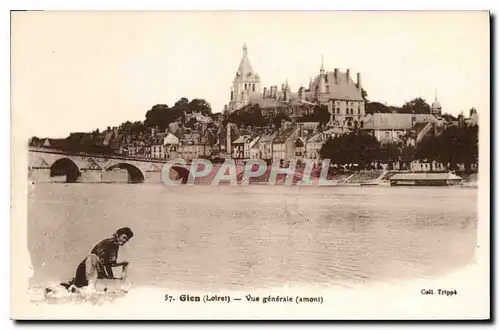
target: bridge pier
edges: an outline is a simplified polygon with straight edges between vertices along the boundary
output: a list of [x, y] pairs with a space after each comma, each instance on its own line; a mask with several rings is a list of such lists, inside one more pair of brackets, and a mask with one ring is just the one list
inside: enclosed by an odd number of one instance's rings
[[144, 182], [149, 183], [162, 183], [162, 171], [146, 171], [145, 174]]
[[82, 170], [77, 182], [84, 183], [101, 183], [102, 181], [102, 171], [100, 170], [89, 169], [87, 170]]
[[107, 170], [103, 170], [101, 178], [101, 182], [106, 183], [127, 183], [128, 181], [128, 171], [123, 169], [115, 168], [116, 169]]

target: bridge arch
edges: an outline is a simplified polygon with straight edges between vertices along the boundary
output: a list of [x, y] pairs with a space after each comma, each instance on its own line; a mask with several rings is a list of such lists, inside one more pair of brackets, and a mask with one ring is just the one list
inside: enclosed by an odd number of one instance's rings
[[128, 174], [128, 179], [126, 180], [130, 183], [141, 183], [145, 181], [145, 177], [143, 172], [137, 167], [129, 163], [124, 162], [120, 162], [112, 165], [107, 168], [106, 171], [111, 171], [115, 169], [121, 169], [126, 170]]
[[56, 160], [50, 167], [50, 177], [55, 179], [56, 178], [60, 178], [61, 181], [64, 176], [64, 182], [77, 182], [81, 175], [81, 171], [75, 162], [69, 158], [65, 157]]

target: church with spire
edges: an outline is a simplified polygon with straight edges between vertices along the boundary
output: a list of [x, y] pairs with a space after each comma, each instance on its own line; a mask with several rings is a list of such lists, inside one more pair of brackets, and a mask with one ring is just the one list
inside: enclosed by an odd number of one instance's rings
[[292, 118], [309, 113], [315, 105], [326, 105], [331, 116], [329, 126], [350, 126], [355, 122], [360, 123], [365, 116], [365, 101], [362, 94], [361, 75], [357, 73], [357, 82], [353, 80], [349, 69], [342, 73], [337, 67], [333, 72], [325, 70], [322, 56], [320, 69], [318, 75], [311, 79], [307, 88], [301, 86], [296, 92], [292, 92], [287, 80], [279, 87], [275, 85], [261, 88], [261, 83], [259, 75], [253, 71], [248, 54], [248, 46], [244, 44], [242, 57], [231, 86], [229, 103], [225, 107], [225, 112], [231, 113], [240, 109], [249, 104], [257, 104], [261, 106], [264, 114], [285, 108], [288, 113]]
[[260, 76], [254, 72], [248, 57], [248, 49], [246, 44], [243, 45], [243, 55], [233, 81], [233, 86], [232, 84], [229, 106], [229, 111], [232, 112], [241, 108], [250, 103], [250, 100], [257, 98], [260, 94]]

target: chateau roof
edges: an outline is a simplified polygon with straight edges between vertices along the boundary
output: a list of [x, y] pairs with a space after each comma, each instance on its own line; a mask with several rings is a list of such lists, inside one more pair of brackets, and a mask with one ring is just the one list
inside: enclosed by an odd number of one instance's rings
[[[337, 99], [342, 100], [363, 101], [361, 91], [354, 82], [351, 77], [347, 78], [347, 73], [338, 71], [337, 74], [337, 79], [335, 76], [335, 72], [329, 71], [325, 75], [325, 79], [326, 81], [325, 86], [327, 91], [330, 92], [320, 95], [318, 95], [321, 100]], [[319, 80], [321, 75], [319, 75], [314, 78], [311, 88], [311, 91], [315, 92], [318, 87], [319, 89]]]
[[300, 100], [297, 93], [289, 93], [289, 101], [283, 101], [283, 92], [278, 92], [278, 98], [270, 97], [262, 98], [262, 95], [259, 93], [251, 93], [249, 99], [250, 103], [257, 104], [263, 108], [270, 108], [288, 105], [313, 105], [314, 103], [309, 102], [305, 100]]
[[393, 129], [406, 130], [412, 128], [412, 117], [415, 116], [416, 122], [433, 123], [437, 123], [437, 118], [430, 114], [404, 114], [382, 113], [376, 113], [365, 118], [363, 129], [367, 130], [380, 129]]

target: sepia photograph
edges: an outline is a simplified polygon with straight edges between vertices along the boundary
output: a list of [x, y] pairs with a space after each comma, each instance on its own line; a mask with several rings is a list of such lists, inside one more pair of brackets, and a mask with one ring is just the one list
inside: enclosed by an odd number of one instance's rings
[[54, 11], [11, 11], [11, 116], [12, 120], [11, 311], [12, 320], [103, 319], [199, 320], [218, 319], [277, 320], [488, 320], [490, 316], [490, 12], [482, 11]]

